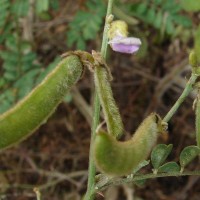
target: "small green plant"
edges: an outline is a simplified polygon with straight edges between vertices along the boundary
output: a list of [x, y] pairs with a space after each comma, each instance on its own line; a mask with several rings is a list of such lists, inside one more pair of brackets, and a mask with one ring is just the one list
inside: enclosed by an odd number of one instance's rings
[[97, 33], [100, 29], [103, 22], [103, 18], [105, 15], [105, 5], [103, 1], [93, 0], [87, 0], [85, 7], [85, 10], [78, 11], [75, 16], [73, 20], [69, 25], [69, 30], [67, 34], [67, 44], [70, 48], [74, 43], [76, 45], [77, 49], [84, 50], [86, 47], [86, 41], [91, 40], [96, 38]]
[[33, 87], [35, 83], [34, 82], [35, 78], [40, 72], [40, 65], [36, 64], [36, 60], [37, 56], [33, 51], [32, 53], [31, 47], [29, 43], [24, 41], [19, 41], [19, 36], [11, 36], [6, 38], [6, 49], [0, 52], [0, 58], [4, 61], [2, 66], [3, 70], [3, 75], [0, 79], [0, 90], [6, 90], [6, 92], [1, 94], [0, 97], [1, 106], [0, 113], [6, 110], [18, 100], [25, 96]]
[[[199, 99], [197, 99], [196, 112], [196, 129], [197, 145], [186, 146], [179, 155], [179, 163], [172, 161], [168, 162], [167, 159], [172, 149], [173, 145], [159, 144], [154, 147], [157, 140], [158, 134], [166, 130], [167, 124], [176, 112], [188, 95], [194, 88], [200, 75], [199, 50], [198, 46], [199, 38], [198, 33], [195, 39], [195, 46], [194, 51], [190, 53], [189, 60], [191, 67], [191, 76], [186, 85], [182, 93], [165, 117], [161, 118], [158, 114], [152, 113], [143, 121], [136, 131], [131, 140], [123, 142], [118, 140], [120, 135], [125, 132], [119, 112], [113, 96], [110, 84], [112, 75], [106, 61], [106, 54], [108, 43], [115, 51], [127, 53], [138, 51], [141, 44], [139, 38], [129, 37], [122, 32], [123, 28], [114, 26], [112, 11], [114, 0], [109, 0], [108, 2], [106, 19], [102, 43], [101, 53], [92, 52], [92, 54], [82, 51], [69, 52], [63, 55], [63, 60], [59, 62], [53, 71], [49, 72], [40, 73], [39, 66], [35, 64], [36, 54], [32, 52], [30, 44], [20, 39], [18, 33], [11, 37], [5, 39], [5, 47], [4, 51], [0, 52], [1, 57], [4, 62], [3, 69], [3, 78], [0, 79], [0, 86], [9, 93], [7, 99], [11, 102], [16, 101], [11, 98], [12, 92], [16, 92], [19, 97], [24, 96], [26, 90], [20, 91], [21, 86], [28, 81], [26, 87], [34, 85], [32, 80], [38, 81], [43, 78], [45, 79], [22, 100], [11, 109], [4, 113], [0, 117], [0, 148], [4, 149], [17, 143], [24, 139], [42, 124], [46, 122], [47, 118], [52, 114], [67, 92], [79, 79], [83, 74], [85, 67], [87, 67], [93, 72], [95, 85], [94, 109], [92, 128], [89, 168], [88, 185], [84, 200], [94, 200], [96, 192], [99, 192], [112, 185], [118, 185], [128, 183], [134, 183], [139, 184], [147, 179], [170, 176], [175, 176], [200, 175], [200, 171], [187, 171], [187, 165], [200, 155], [199, 140]], [[87, 39], [92, 39], [91, 30], [96, 34], [99, 28], [100, 21], [103, 16], [98, 13], [98, 9], [103, 9], [104, 6], [96, 9], [96, 6], [102, 4], [96, 1], [87, 1], [87, 9], [91, 11], [87, 16], [85, 12], [80, 12], [70, 26], [71, 32], [68, 36], [72, 44], [74, 41], [81, 48]], [[155, 0], [154, 2], [157, 7], [150, 11], [149, 18], [149, 23], [153, 23], [152, 18], [154, 11], [161, 6], [163, 10], [169, 12], [168, 29], [166, 24], [166, 34], [172, 34], [175, 21], [172, 16], [178, 14], [181, 8], [171, 1], [165, 1], [172, 3], [173, 7], [168, 3], [161, 5], [161, 1]], [[26, 9], [29, 3], [19, 0], [14, 3], [11, 10], [14, 16], [22, 16], [27, 14]], [[100, 108], [102, 107], [108, 131], [102, 131], [99, 125]], [[90, 23], [86, 19], [94, 22], [95, 26], [87, 27], [72, 38], [72, 34], [78, 24], [78, 30]], [[45, 1], [41, 4], [38, 0], [38, 12], [41, 13], [47, 10], [49, 6], [49, 1]], [[153, 166], [152, 172], [148, 173], [141, 172], [140, 169], [150, 164]], [[97, 177], [103, 176], [104, 180], [100, 182], [95, 181], [96, 167], [100, 170], [101, 174]], [[149, 8], [151, 3], [139, 4], [135, 7], [138, 15], [141, 11], [141, 6]], [[110, 27], [115, 27], [113, 38], [109, 38], [109, 33]], [[9, 84], [14, 84], [17, 89], [18, 86], [18, 91], [8, 90]], [[92, 19], [92, 11], [97, 11], [98, 18]], [[37, 197], [40, 198], [39, 190], [36, 189]], [[57, 59], [54, 64], [48, 67], [48, 70], [58, 62]], [[3, 21], [5, 21], [7, 14], [4, 13]], [[150, 161], [146, 161], [150, 153]], [[83, 23], [81, 23], [81, 15], [83, 19]], [[10, 7], [8, 5], [5, 10]]]
[[0, 28], [4, 27], [5, 24], [9, 13], [8, 11], [10, 6], [10, 1], [8, 0], [3, 0], [1, 1], [0, 12]]
[[150, 25], [159, 30], [161, 35], [167, 34], [172, 36], [176, 34], [176, 29], [179, 25], [185, 28], [189, 28], [192, 26], [192, 22], [189, 17], [186, 16], [181, 14], [182, 8], [180, 4], [175, 1], [171, 0], [166, 0], [168, 1], [162, 0], [154, 0], [152, 1], [145, 1], [141, 3], [133, 3], [128, 5], [127, 7], [129, 11], [129, 14], [139, 18], [140, 19], [144, 22]]
[[[31, 91], [31, 90], [41, 78], [46, 70], [46, 74], [52, 67], [47, 67], [45, 70], [41, 69], [41, 65], [38, 61], [38, 57], [36, 52], [34, 52], [32, 42], [22, 38], [21, 29], [19, 26], [19, 22], [20, 18], [27, 17], [30, 7], [29, 1], [17, 0], [13, 2], [9, 0], [3, 0], [0, 4], [0, 43], [3, 47], [0, 51], [0, 59], [3, 63], [1, 71], [2, 74], [0, 78], [0, 91], [5, 91], [0, 93], [0, 114], [7, 110]], [[50, 6], [56, 9], [58, 5], [58, 0], [48, 1], [50, 0], [41, 1], [37, 0], [35, 3], [35, 14], [39, 17], [43, 13], [47, 12]]]

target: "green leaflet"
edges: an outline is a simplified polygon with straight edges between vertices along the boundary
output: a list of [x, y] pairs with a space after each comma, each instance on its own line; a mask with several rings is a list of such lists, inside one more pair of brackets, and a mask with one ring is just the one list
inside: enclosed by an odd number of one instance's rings
[[3, 28], [6, 22], [6, 19], [9, 13], [9, 10], [11, 3], [9, 0], [1, 0], [0, 5], [0, 30]]
[[181, 170], [182, 172], [184, 168], [199, 155], [200, 155], [200, 148], [196, 146], [192, 145], [190, 146], [188, 146], [183, 149], [180, 155], [179, 161], [181, 166]]
[[154, 148], [151, 153], [151, 161], [154, 168], [156, 170], [164, 163], [168, 156], [171, 152], [173, 145], [171, 144], [168, 145], [164, 144], [159, 144], [155, 147]]
[[58, 105], [62, 100], [66, 93], [79, 79], [82, 73], [83, 69], [81, 62], [77, 56], [72, 55], [63, 59], [49, 75], [45, 78], [41, 84], [40, 84], [28, 95], [13, 108], [8, 111], [0, 116], [0, 149], [3, 149], [9, 147], [14, 144], [23, 140], [36, 130], [41, 124], [45, 123], [48, 118], [55, 110]]
[[180, 171], [180, 167], [177, 163], [172, 161], [173, 162], [169, 162], [164, 164], [158, 168], [158, 172], [161, 173], [166, 173], [175, 172], [179, 172]]

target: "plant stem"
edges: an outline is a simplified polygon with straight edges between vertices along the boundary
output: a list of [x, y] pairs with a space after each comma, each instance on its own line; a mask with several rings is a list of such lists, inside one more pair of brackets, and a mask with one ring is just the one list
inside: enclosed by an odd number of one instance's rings
[[137, 175], [132, 178], [115, 178], [111, 179], [105, 184], [100, 187], [96, 188], [98, 187], [95, 188], [97, 193], [98, 190], [99, 191], [105, 190], [107, 187], [115, 185], [115, 186], [130, 183], [134, 183], [136, 181], [148, 179], [150, 179], [162, 177], [166, 177], [177, 176], [175, 177], [184, 176], [189, 176], [193, 175], [194, 176], [198, 176], [200, 175], [200, 171], [187, 171], [182, 173], [180, 172], [175, 172], [163, 173], [155, 174], [151, 173], [143, 175]]
[[98, 125], [99, 121], [100, 111], [100, 104], [98, 95], [95, 89], [94, 104], [94, 110], [91, 134], [90, 147], [89, 157], [89, 161], [88, 178], [87, 191], [85, 195], [84, 200], [93, 200], [94, 198], [94, 193], [95, 177], [96, 171], [93, 158], [93, 145], [96, 134], [96, 129]]
[[106, 58], [107, 48], [108, 44], [107, 46], [108, 40], [108, 34], [109, 26], [110, 26], [108, 21], [108, 17], [112, 14], [112, 10], [114, 2], [114, 0], [108, 0], [107, 12], [105, 20], [105, 22], [103, 36], [101, 50], [101, 54], [104, 59]]
[[[91, 134], [90, 147], [89, 160], [88, 179], [87, 191], [85, 195], [84, 200], [93, 200], [94, 198], [95, 192], [94, 191], [95, 183], [95, 177], [96, 171], [94, 162], [93, 157], [93, 144], [96, 134], [96, 130], [99, 123], [100, 113], [100, 103], [98, 94], [95, 88], [94, 103], [94, 109], [92, 127]], [[108, 0], [107, 12], [106, 17], [104, 28], [102, 43], [101, 50], [101, 54], [104, 59], [106, 58], [107, 49], [108, 35], [109, 26], [108, 21], [108, 15], [109, 17], [112, 12], [112, 9], [114, 0]], [[96, 69], [94, 73], [97, 73]]]
[[186, 85], [186, 86], [181, 95], [175, 103], [174, 105], [166, 115], [163, 119], [164, 122], [168, 122], [172, 117], [175, 113], [182, 103], [192, 90], [193, 88], [193, 86], [198, 76], [199, 75], [197, 75], [194, 73], [193, 72], [189, 80]]
[[41, 195], [41, 194], [38, 188], [34, 188], [34, 193], [35, 191], [37, 200], [42, 200]]
[[200, 149], [200, 122], [199, 124], [200, 120], [200, 90], [198, 90], [198, 93], [196, 101], [195, 110], [195, 118], [196, 132], [196, 139], [197, 145]]

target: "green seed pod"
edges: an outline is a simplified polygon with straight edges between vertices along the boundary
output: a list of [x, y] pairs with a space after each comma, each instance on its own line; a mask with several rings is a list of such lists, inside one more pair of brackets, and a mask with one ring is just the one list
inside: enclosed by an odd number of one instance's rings
[[109, 80], [108, 79], [108, 74], [107, 70], [104, 67], [98, 66], [95, 68], [94, 77], [95, 85], [98, 93], [101, 105], [103, 109], [103, 112], [105, 117], [105, 121], [106, 121], [109, 134], [110, 134], [117, 138], [121, 136], [124, 130], [123, 125], [119, 111], [119, 110], [115, 102]]
[[63, 59], [49, 75], [44, 79], [42, 83], [37, 86], [33, 91], [22, 100], [14, 107], [0, 116], [0, 149], [3, 149], [23, 140], [36, 130], [41, 124], [45, 123], [48, 118], [55, 110], [58, 105], [62, 100], [67, 91], [78, 81], [83, 71], [83, 67], [79, 58], [75, 55], [71, 55]]
[[96, 136], [94, 144], [94, 156], [97, 168], [102, 172], [108, 175], [115, 176], [129, 175], [139, 164], [147, 158], [150, 152], [157, 141], [158, 133], [160, 131], [161, 123], [161, 119], [157, 114], [153, 113], [147, 117], [138, 128], [133, 136], [131, 140], [123, 142], [116, 140], [113, 136], [101, 131]]

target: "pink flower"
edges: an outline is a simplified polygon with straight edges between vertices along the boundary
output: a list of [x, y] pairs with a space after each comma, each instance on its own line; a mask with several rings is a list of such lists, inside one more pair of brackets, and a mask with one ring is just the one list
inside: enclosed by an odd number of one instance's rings
[[117, 52], [130, 54], [134, 53], [138, 51], [141, 45], [141, 40], [139, 38], [131, 37], [117, 36], [115, 37], [111, 40], [108, 42], [113, 50]]

